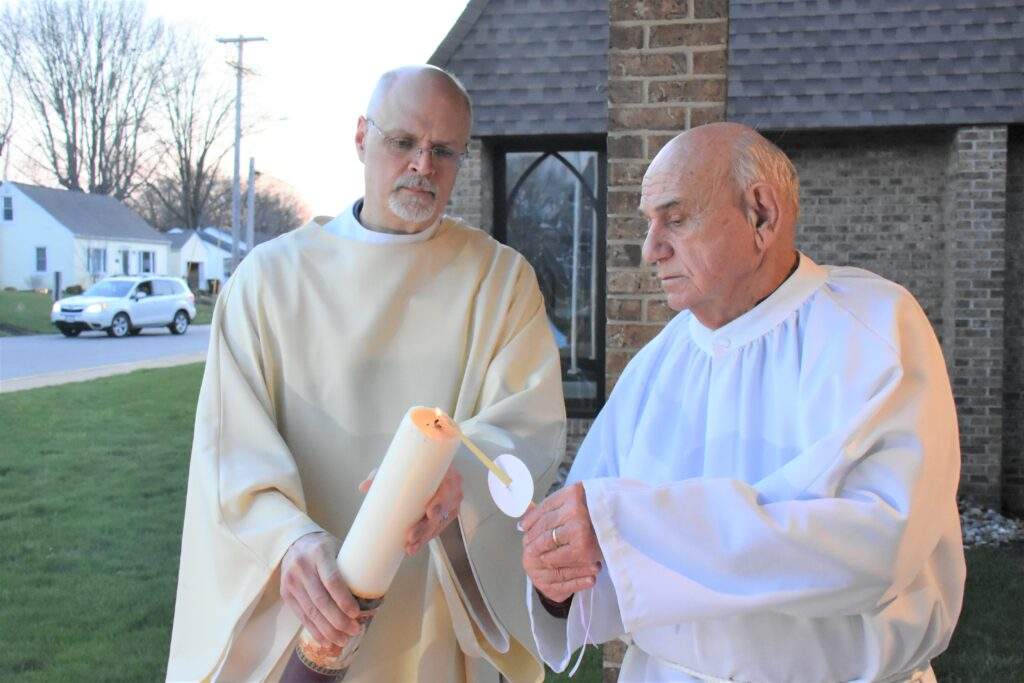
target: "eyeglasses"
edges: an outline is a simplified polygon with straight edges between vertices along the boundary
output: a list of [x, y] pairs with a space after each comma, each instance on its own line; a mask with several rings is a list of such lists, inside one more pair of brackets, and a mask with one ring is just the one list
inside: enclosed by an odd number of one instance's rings
[[367, 117], [366, 120], [369, 125], [381, 138], [388, 153], [397, 158], [408, 160], [419, 156], [425, 149], [429, 151], [433, 163], [440, 167], [453, 168], [459, 167], [468, 154], [464, 152], [459, 152], [445, 145], [435, 145], [425, 148], [418, 145], [416, 139], [410, 136], [389, 136], [371, 119]]

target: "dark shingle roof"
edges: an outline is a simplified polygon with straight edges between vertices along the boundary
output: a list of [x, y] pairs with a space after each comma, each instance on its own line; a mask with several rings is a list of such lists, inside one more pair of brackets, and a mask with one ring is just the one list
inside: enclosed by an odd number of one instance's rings
[[607, 0], [470, 0], [461, 16], [429, 61], [454, 73], [468, 89], [474, 102], [474, 136], [602, 133], [607, 131], [607, 55], [609, 28]]
[[[209, 233], [204, 230], [198, 230], [198, 235], [201, 240], [221, 249], [229, 253], [232, 252], [232, 241], [223, 240], [216, 236]], [[245, 253], [246, 249], [243, 244], [245, 238], [243, 237], [239, 239], [239, 253]]]
[[185, 229], [177, 228], [165, 233], [166, 237], [170, 239], [171, 243], [171, 248], [175, 250], [180, 250], [189, 239], [191, 238], [195, 231], [190, 229]]
[[38, 186], [14, 182], [11, 183], [77, 236], [168, 243], [169, 239], [146, 223], [138, 214], [113, 197]]
[[[172, 249], [181, 249], [191, 236], [195, 235], [202, 241], [219, 248], [227, 252], [231, 252], [231, 240], [224, 240], [213, 234], [208, 233], [205, 228], [200, 230], [176, 228], [164, 234], [171, 240]], [[255, 230], [254, 240], [257, 245], [274, 238], [278, 235]], [[243, 255], [247, 250], [244, 244], [244, 234], [240, 240], [240, 251]], [[225, 231], [230, 232], [230, 228], [224, 228]]]
[[1024, 0], [967, 1], [963, 0], [799, 0], [795, 1], [731, 0], [729, 22], [729, 65], [727, 118], [764, 129], [848, 127], [1024, 122]]

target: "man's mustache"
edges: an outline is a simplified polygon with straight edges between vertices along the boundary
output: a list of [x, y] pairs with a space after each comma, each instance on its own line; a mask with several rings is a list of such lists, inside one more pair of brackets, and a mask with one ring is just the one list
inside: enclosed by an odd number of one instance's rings
[[420, 176], [414, 175], [407, 175], [399, 178], [396, 182], [394, 188], [395, 191], [403, 188], [407, 188], [426, 191], [436, 196], [437, 192], [436, 186], [429, 180]]

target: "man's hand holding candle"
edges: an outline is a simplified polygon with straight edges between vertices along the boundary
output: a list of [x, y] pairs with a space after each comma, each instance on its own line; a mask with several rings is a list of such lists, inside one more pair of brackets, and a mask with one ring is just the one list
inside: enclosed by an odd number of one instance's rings
[[[360, 613], [359, 607], [342, 579], [336, 560], [340, 546], [340, 540], [324, 532], [316, 532], [301, 537], [293, 543], [282, 560], [280, 589], [282, 598], [301, 620], [304, 627], [323, 645], [332, 644], [340, 648], [346, 645], [350, 637], [359, 634], [363, 628], [356, 619]], [[452, 465], [426, 507], [426, 514], [408, 530], [405, 549], [408, 555], [416, 553], [425, 543], [439, 535], [457, 516], [462, 499], [461, 475]], [[366, 494], [373, 482], [375, 471], [358, 486], [361, 492]]]
[[[437, 537], [457, 517], [463, 497], [462, 490], [462, 477], [453, 464], [448, 469], [445, 476], [432, 498], [428, 501], [425, 514], [409, 531], [406, 537], [405, 550], [406, 554], [411, 556], [430, 540]], [[375, 470], [358, 486], [361, 492], [366, 493], [372, 484]]]
[[325, 532], [316, 532], [302, 536], [292, 544], [282, 559], [281, 570], [280, 593], [285, 602], [301, 620], [304, 627], [323, 645], [333, 644], [340, 650], [348, 641], [350, 637], [361, 633], [362, 627], [356, 620], [360, 612], [358, 605], [343, 581], [335, 559], [340, 545], [337, 539]]
[[520, 521], [523, 532], [523, 566], [537, 590], [552, 603], [563, 603], [574, 593], [593, 586], [603, 558], [590, 518], [583, 486], [578, 482], [551, 495], [540, 504], [529, 509]]

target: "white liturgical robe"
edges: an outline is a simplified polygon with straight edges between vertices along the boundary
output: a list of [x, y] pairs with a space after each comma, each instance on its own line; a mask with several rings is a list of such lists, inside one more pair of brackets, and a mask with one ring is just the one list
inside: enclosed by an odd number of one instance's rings
[[[344, 539], [363, 500], [356, 487], [381, 460], [403, 416], [412, 405], [437, 406], [448, 412], [474, 441], [493, 456], [510, 451], [527, 463], [542, 492], [553, 479], [564, 447], [565, 418], [559, 359], [534, 273], [523, 257], [480, 231], [447, 217], [420, 235], [379, 237], [360, 227], [350, 210], [328, 229], [314, 221], [252, 250], [232, 276], [215, 307], [208, 358], [198, 405], [183, 532], [181, 562], [167, 676], [170, 681], [220, 680], [230, 682], [276, 680], [292, 651], [301, 623], [279, 597], [279, 564], [288, 547], [301, 535], [322, 529]], [[464, 497], [457, 522], [413, 557], [405, 558], [348, 671], [346, 682], [411, 681], [454, 683], [499, 679], [535, 683], [543, 679], [543, 668], [533, 653], [528, 616], [520, 598], [527, 582], [521, 567], [520, 534], [488, 497], [485, 469], [462, 447], [454, 460], [463, 478]]]
[[705, 328], [689, 312], [678, 315], [629, 363], [579, 451], [568, 480], [581, 482], [605, 562], [595, 587], [575, 595], [567, 621], [551, 617], [528, 588], [532, 627], [543, 659], [560, 671], [582, 641], [592, 598], [591, 643], [621, 638], [629, 642], [619, 681], [735, 680], [749, 683], [932, 680], [930, 660], [946, 648], [961, 608], [965, 568], [956, 498], [960, 462], [956, 418], [946, 367], [930, 324], [914, 298], [903, 288], [861, 269], [818, 266], [802, 255], [797, 270], [766, 301], [717, 330]]

